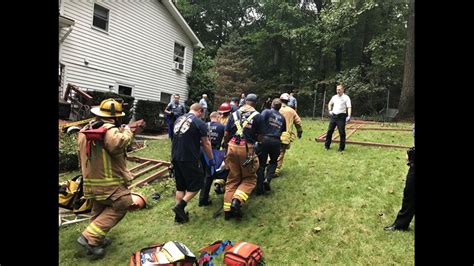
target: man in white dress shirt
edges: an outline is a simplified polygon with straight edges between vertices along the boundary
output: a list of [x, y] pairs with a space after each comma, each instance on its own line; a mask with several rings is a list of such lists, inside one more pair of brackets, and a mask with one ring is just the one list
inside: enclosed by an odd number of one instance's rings
[[327, 151], [330, 147], [332, 135], [337, 125], [340, 137], [340, 142], [338, 152], [342, 152], [345, 148], [345, 137], [346, 139], [345, 128], [346, 122], [349, 122], [351, 118], [351, 113], [352, 107], [350, 98], [344, 92], [344, 88], [342, 84], [339, 84], [336, 89], [337, 94], [332, 97], [328, 105], [329, 112], [329, 116], [330, 120], [325, 143], [325, 148]]

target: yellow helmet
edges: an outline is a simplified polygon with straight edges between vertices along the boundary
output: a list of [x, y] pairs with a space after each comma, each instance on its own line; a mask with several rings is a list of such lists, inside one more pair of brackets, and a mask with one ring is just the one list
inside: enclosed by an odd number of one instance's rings
[[101, 102], [100, 106], [91, 108], [91, 112], [94, 114], [101, 117], [120, 117], [125, 116], [125, 114], [122, 110], [122, 103], [121, 103], [114, 99], [110, 98], [106, 99]]

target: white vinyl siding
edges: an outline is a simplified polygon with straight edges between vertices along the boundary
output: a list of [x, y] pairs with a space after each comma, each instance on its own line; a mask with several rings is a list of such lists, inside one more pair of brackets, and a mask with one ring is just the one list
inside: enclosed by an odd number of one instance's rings
[[[133, 84], [133, 96], [140, 99], [159, 101], [161, 92], [172, 94], [180, 94], [183, 101], [187, 99], [187, 89], [186, 76], [191, 70], [193, 46], [186, 34], [164, 6], [156, 0], [144, 0], [139, 2], [106, 0], [97, 3], [109, 10], [108, 34], [92, 28], [94, 1], [62, 0], [63, 10], [63, 15], [75, 21], [74, 29], [62, 45], [61, 63], [67, 65], [68, 73], [64, 84], [72, 83], [82, 88], [95, 90], [108, 91], [110, 85], [116, 86], [117, 82]], [[185, 62], [184, 73], [174, 70], [172, 66], [175, 42], [185, 46]], [[89, 65], [83, 64], [86, 59]]]

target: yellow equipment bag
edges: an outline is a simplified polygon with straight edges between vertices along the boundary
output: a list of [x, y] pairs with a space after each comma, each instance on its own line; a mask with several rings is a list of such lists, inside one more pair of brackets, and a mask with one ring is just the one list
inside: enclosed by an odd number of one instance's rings
[[92, 206], [92, 202], [88, 199], [86, 200], [83, 196], [83, 180], [82, 175], [79, 175], [59, 185], [59, 206], [66, 209], [71, 210], [76, 214], [82, 214], [91, 212]]

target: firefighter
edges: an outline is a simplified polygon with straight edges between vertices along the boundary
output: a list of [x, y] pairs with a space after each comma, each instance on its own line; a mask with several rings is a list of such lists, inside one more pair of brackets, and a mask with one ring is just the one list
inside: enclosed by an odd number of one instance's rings
[[227, 123], [228, 118], [231, 113], [232, 107], [229, 103], [225, 102], [221, 104], [218, 109], [218, 113], [222, 116], [218, 119], [218, 122], [225, 126]]
[[126, 115], [122, 110], [122, 104], [114, 99], [107, 99], [102, 101], [99, 107], [92, 107], [91, 111], [97, 117], [81, 130], [78, 135], [78, 150], [81, 169], [84, 180], [84, 197], [92, 201], [92, 209], [90, 223], [77, 240], [79, 244], [85, 247], [90, 254], [97, 258], [105, 255], [105, 247], [111, 244], [111, 240], [105, 236], [126, 214], [128, 209], [133, 205], [131, 193], [128, 187], [132, 179], [132, 175], [126, 165], [126, 149], [132, 139], [133, 131], [126, 125], [118, 126], [118, 118]]
[[230, 117], [226, 126], [224, 145], [228, 145], [227, 155], [225, 159], [225, 163], [229, 168], [229, 174], [226, 182], [223, 207], [225, 220], [232, 218], [240, 219], [242, 217], [241, 206], [247, 201], [250, 194], [255, 187], [257, 179], [256, 172], [259, 166], [258, 158], [255, 155], [254, 146], [258, 139], [257, 139], [262, 132], [263, 124], [262, 116], [255, 108], [257, 97], [255, 94], [248, 94], [244, 105], [235, 112]]
[[[262, 136], [262, 140], [259, 144], [258, 155], [260, 165], [257, 172], [257, 179], [256, 194], [261, 195], [271, 190], [270, 185], [271, 180], [274, 175], [277, 164], [277, 160], [280, 153], [280, 139], [282, 132], [286, 131], [286, 121], [279, 111], [281, 107], [282, 103], [280, 99], [277, 98], [272, 101], [271, 105], [272, 109], [266, 109], [261, 113], [264, 124], [263, 132]], [[266, 168], [266, 163], [269, 155], [270, 160]], [[265, 169], [267, 170], [266, 175], [265, 174]]]
[[[282, 102], [282, 106], [279, 111], [285, 118], [286, 122], [286, 132], [283, 132], [281, 136], [281, 143], [280, 154], [277, 161], [277, 167], [275, 173], [275, 177], [279, 176], [281, 171], [282, 166], [284, 157], [286, 150], [290, 148], [291, 143], [296, 139], [296, 135], [300, 139], [302, 136], [303, 131], [302, 126], [301, 120], [295, 110], [287, 105], [290, 98], [290, 96], [288, 93], [284, 93], [279, 97]], [[297, 133], [295, 134], [293, 130], [293, 124], [296, 128]]]

